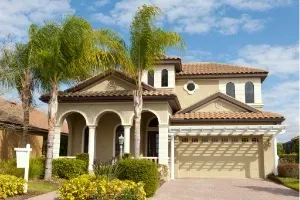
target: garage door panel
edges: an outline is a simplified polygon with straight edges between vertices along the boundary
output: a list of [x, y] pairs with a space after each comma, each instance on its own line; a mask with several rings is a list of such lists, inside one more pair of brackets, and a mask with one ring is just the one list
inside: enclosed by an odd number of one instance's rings
[[[188, 142], [182, 143], [179, 137], [176, 148], [176, 157], [178, 173], [177, 174], [178, 178], [213, 177], [240, 178], [251, 177], [256, 178], [260, 177], [259, 157], [260, 153], [260, 143], [258, 142], [252, 143], [250, 137], [249, 142], [237, 142], [233, 143], [229, 142], [221, 143], [223, 142], [212, 142], [210, 137], [208, 142], [203, 143], [201, 142], [195, 144], [191, 142], [191, 137], [189, 137]], [[218, 141], [222, 141], [220, 136]]]

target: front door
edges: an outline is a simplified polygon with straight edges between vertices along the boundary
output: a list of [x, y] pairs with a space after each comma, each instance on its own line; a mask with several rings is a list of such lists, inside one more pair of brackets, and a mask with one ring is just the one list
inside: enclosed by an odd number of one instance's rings
[[148, 134], [148, 157], [158, 157], [158, 149], [159, 145], [158, 147], [159, 138], [158, 131], [149, 131]]

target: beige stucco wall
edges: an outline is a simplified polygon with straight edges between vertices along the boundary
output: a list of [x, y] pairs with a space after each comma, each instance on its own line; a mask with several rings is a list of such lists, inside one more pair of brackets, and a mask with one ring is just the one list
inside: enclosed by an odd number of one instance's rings
[[223, 100], [217, 99], [216, 99], [192, 111], [195, 112], [241, 112], [246, 110], [244, 109], [236, 106]]
[[271, 135], [264, 135], [263, 138], [263, 150], [264, 168], [264, 175], [265, 177], [269, 174], [273, 172], [274, 166], [274, 159], [273, 142], [273, 136]]
[[182, 108], [184, 108], [193, 104], [208, 96], [213, 94], [219, 91], [219, 80], [215, 80], [197, 79], [190, 79], [192, 80], [198, 85], [198, 89], [191, 95], [187, 93], [188, 92], [184, 90], [184, 85], [190, 80], [188, 79], [183, 79], [185, 80], [179, 79], [181, 80], [176, 80], [175, 91], [177, 95]]
[[[58, 108], [58, 113], [57, 117], [58, 121], [57, 127], [61, 124], [69, 114], [74, 113], [79, 113], [83, 115], [86, 120], [86, 125], [96, 125], [100, 117], [104, 114], [108, 112], [114, 112], [120, 116], [122, 125], [132, 125], [133, 115], [134, 115], [133, 110], [133, 102], [108, 102], [98, 103], [94, 103], [59, 103]], [[167, 102], [144, 102], [143, 107], [143, 111], [149, 111], [155, 114], [158, 118], [160, 124], [169, 124], [169, 107]]]
[[68, 148], [68, 155], [71, 156], [76, 156], [77, 153], [82, 153], [83, 151], [83, 135], [86, 124], [85, 120], [83, 116], [77, 113], [73, 113], [69, 116], [68, 117], [68, 126], [70, 131], [69, 134], [70, 139], [68, 145], [70, 145], [72, 146]]
[[[12, 158], [16, 156], [15, 153], [14, 148], [19, 147], [21, 147], [22, 136], [22, 132], [10, 132], [8, 131], [0, 130], [0, 160], [3, 159], [8, 159]], [[32, 132], [29, 132], [28, 139], [28, 143], [31, 145], [32, 151], [30, 155], [32, 157], [38, 157], [42, 156], [43, 136], [37, 134]]]
[[135, 88], [134, 85], [127, 82], [113, 75], [111, 75], [104, 79], [99, 82], [95, 83], [92, 85], [88, 87], [83, 89], [83, 91], [104, 91], [121, 90], [131, 90]]
[[[193, 137], [189, 137], [189, 143], [181, 143], [181, 137], [176, 137], [175, 142], [175, 178], [189, 178], [193, 177], [208, 178], [216, 177], [220, 178], [224, 178], [228, 177], [233, 178], [263, 178], [273, 170], [273, 156], [272, 147], [265, 148], [265, 139], [261, 136], [236, 136], [240, 140], [235, 143], [230, 142], [232, 137], [228, 137], [229, 142], [221, 143], [221, 137], [217, 137], [219, 141], [215, 143], [210, 142], [212, 137], [207, 137], [210, 141], [206, 143], [202, 143], [202, 137], [198, 137], [198, 143], [192, 143], [191, 138]], [[252, 137], [258, 137], [260, 141], [259, 143], [253, 143], [251, 140]], [[249, 138], [249, 142], [241, 143], [241, 137], [245, 137]]]

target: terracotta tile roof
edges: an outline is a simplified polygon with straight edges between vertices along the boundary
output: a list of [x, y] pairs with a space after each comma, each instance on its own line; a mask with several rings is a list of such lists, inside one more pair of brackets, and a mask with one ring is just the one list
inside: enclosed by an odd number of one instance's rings
[[[18, 103], [13, 102], [0, 98], [0, 122], [17, 124], [18, 125], [22, 125], [23, 123], [23, 112], [22, 105]], [[31, 131], [32, 130], [42, 130], [46, 132], [48, 131], [48, 115], [45, 113], [37, 109], [31, 107], [30, 112], [30, 117], [29, 122]], [[68, 133], [68, 129], [67, 124], [64, 124], [62, 132], [64, 133]]]
[[[112, 91], [88, 91], [70, 92], [60, 92], [58, 96], [61, 97], [116, 97], [129, 96], [133, 96], [133, 90], [116, 90]], [[170, 91], [162, 90], [155, 90], [149, 91], [145, 90], [147, 91], [143, 91], [143, 96], [176, 96], [176, 94]]]
[[182, 63], [182, 71], [178, 73], [176, 73], [177, 76], [190, 75], [207, 75], [228, 74], [266, 74], [269, 72], [264, 70], [252, 68], [239, 66], [227, 64], [214, 63], [208, 62], [198, 62], [196, 63]]
[[188, 113], [176, 114], [171, 118], [176, 119], [188, 120], [191, 119], [280, 119], [284, 120], [284, 116], [281, 115], [276, 113], [263, 111], [261, 112], [198, 112]]

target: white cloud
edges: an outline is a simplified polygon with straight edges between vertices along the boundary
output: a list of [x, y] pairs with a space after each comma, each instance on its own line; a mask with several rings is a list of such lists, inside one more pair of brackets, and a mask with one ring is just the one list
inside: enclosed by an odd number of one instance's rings
[[261, 30], [266, 22], [264, 19], [253, 19], [248, 15], [243, 15], [239, 18], [234, 18], [229, 16], [225, 16], [226, 12], [225, 11], [227, 7], [228, 7], [240, 10], [256, 10], [260, 11], [274, 8], [280, 6], [289, 5], [290, 1], [285, 2], [280, 0], [271, 0], [260, 2], [263, 0], [256, 0], [252, 1], [248, 0], [227, 0], [223, 1], [211, 0], [202, 1], [196, 0], [191, 0], [187, 1], [183, 0], [142, 0], [138, 1], [134, 0], [123, 0], [114, 4], [114, 8], [107, 13], [106, 16], [114, 19], [114, 25], [128, 28], [136, 11], [137, 11], [138, 7], [144, 4], [151, 4], [156, 5], [161, 8], [164, 14], [162, 21], [166, 24], [172, 25], [178, 31], [192, 34], [199, 33], [206, 33], [212, 30], [218, 31], [223, 34], [235, 34], [241, 30], [252, 33], [253, 32]]
[[96, 7], [101, 7], [108, 4], [109, 2], [109, 0], [98, 0], [93, 3]]
[[299, 69], [299, 49], [298, 45], [281, 46], [273, 45], [262, 44], [260, 45], [248, 45], [239, 50], [237, 59], [230, 62], [238, 64], [249, 66], [253, 66], [258, 67], [269, 70], [271, 75], [279, 76], [294, 75], [298, 75]]
[[292, 2], [292, 0], [224, 0], [224, 3], [237, 9], [249, 10], [258, 11], [263, 11], [278, 7], [291, 4]]
[[[271, 87], [263, 89], [263, 101], [265, 105], [264, 109], [280, 113], [286, 117], [286, 121], [285, 123], [289, 125], [286, 134], [280, 136], [279, 141], [287, 141], [299, 134], [299, 63], [299, 53], [298, 44], [283, 46], [262, 44], [260, 45], [248, 45], [239, 50], [238, 54], [238, 58], [230, 62], [246, 66], [260, 67], [269, 70], [269, 76], [273, 76], [273, 84]], [[289, 77], [285, 79], [281, 77]]]
[[112, 17], [105, 15], [101, 13], [97, 13], [93, 15], [92, 16], [93, 20], [100, 22], [104, 24], [115, 24], [116, 22]]
[[182, 60], [185, 62], [190, 62], [203, 61], [207, 61], [211, 59], [212, 55], [212, 53], [210, 52], [199, 49], [195, 49], [193, 50], [189, 50], [184, 54], [186, 55], [182, 56]]
[[44, 21], [47, 21], [62, 18], [66, 14], [74, 12], [70, 5], [70, 0], [28, 0], [24, 1], [12, 0], [2, 0], [0, 4], [0, 40], [6, 38], [7, 34], [11, 34], [16, 40], [20, 41], [25, 39], [27, 34], [28, 28], [32, 23], [40, 24]]
[[271, 110], [282, 114], [286, 117], [286, 121], [284, 123], [288, 125], [287, 131], [285, 135], [280, 135], [279, 140], [282, 141], [287, 141], [299, 134], [299, 80], [288, 80], [286, 81], [279, 82], [272, 87], [267, 89], [263, 91], [263, 100], [266, 106], [265, 109]]

